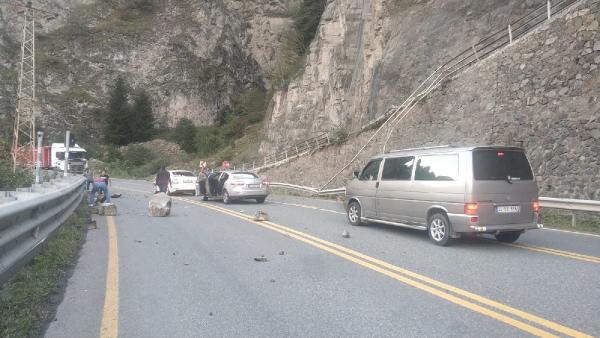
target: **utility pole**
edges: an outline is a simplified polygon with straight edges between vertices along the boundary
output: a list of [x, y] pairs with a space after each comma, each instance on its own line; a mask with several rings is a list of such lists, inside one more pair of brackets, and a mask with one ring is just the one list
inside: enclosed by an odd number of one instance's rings
[[19, 78], [16, 105], [16, 110], [13, 133], [12, 153], [13, 167], [13, 172], [15, 172], [17, 166], [27, 167], [33, 170], [36, 160], [35, 144], [36, 140], [36, 117], [35, 106], [36, 102], [35, 81], [35, 12], [41, 12], [47, 21], [55, 19], [59, 14], [33, 7], [32, 1], [28, 1], [25, 6], [17, 3], [0, 3], [0, 5], [6, 5], [14, 8], [23, 17], [24, 21], [22, 33], [21, 56], [19, 66]]
[[13, 164], [13, 173], [17, 166], [26, 166], [31, 168], [35, 161], [34, 149], [35, 141], [35, 52], [35, 16], [34, 9], [29, 1], [23, 11], [24, 23], [22, 35], [21, 56], [19, 71], [19, 78], [16, 113], [14, 125], [12, 150]]

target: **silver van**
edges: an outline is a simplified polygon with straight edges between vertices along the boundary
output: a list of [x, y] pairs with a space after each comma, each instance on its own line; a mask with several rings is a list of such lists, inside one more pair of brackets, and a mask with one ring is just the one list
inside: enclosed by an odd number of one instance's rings
[[461, 148], [444, 146], [393, 151], [370, 159], [361, 172], [354, 172], [354, 179], [347, 185], [345, 205], [349, 222], [353, 225], [375, 222], [428, 231], [431, 240], [437, 245], [448, 245], [453, 239], [467, 233], [484, 234], [493, 234], [498, 241], [514, 243], [525, 230], [542, 228], [537, 187], [530, 164], [522, 148], [497, 146], [465, 147]]

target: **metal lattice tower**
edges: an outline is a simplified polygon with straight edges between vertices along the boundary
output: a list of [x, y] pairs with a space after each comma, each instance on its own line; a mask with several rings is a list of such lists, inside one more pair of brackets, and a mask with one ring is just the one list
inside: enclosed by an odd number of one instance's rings
[[34, 9], [29, 1], [23, 11], [24, 23], [22, 37], [18, 90], [13, 137], [12, 153], [13, 159], [13, 172], [18, 166], [27, 167], [32, 167], [35, 162], [34, 150], [35, 144], [35, 104], [36, 100], [35, 93], [35, 24]]

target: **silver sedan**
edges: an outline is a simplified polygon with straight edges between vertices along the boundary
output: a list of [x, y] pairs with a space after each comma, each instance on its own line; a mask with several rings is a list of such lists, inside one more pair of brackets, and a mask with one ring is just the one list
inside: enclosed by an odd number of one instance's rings
[[222, 171], [208, 174], [207, 176], [201, 175], [198, 181], [199, 189], [198, 189], [204, 200], [211, 198], [216, 199], [221, 199], [227, 204], [234, 200], [249, 199], [255, 199], [259, 204], [264, 202], [269, 193], [266, 184], [255, 173], [240, 171]]

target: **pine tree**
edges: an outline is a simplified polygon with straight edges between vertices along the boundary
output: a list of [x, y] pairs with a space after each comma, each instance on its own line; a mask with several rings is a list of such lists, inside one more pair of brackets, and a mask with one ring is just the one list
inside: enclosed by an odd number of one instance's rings
[[118, 145], [124, 145], [128, 144], [131, 136], [131, 127], [130, 111], [128, 103], [128, 90], [126, 82], [122, 77], [118, 77], [110, 94], [107, 119], [105, 129], [105, 139], [109, 144]]
[[196, 150], [196, 146], [194, 142], [195, 132], [196, 134], [195, 128], [192, 121], [186, 118], [182, 118], [177, 124], [174, 131], [174, 137], [176, 142], [180, 145], [183, 150], [189, 153], [194, 153]]
[[152, 103], [148, 94], [143, 90], [138, 90], [135, 96], [133, 105], [131, 109], [131, 119], [132, 125], [130, 126], [131, 130], [131, 142], [144, 142], [150, 140], [154, 133], [154, 118], [152, 112]]

